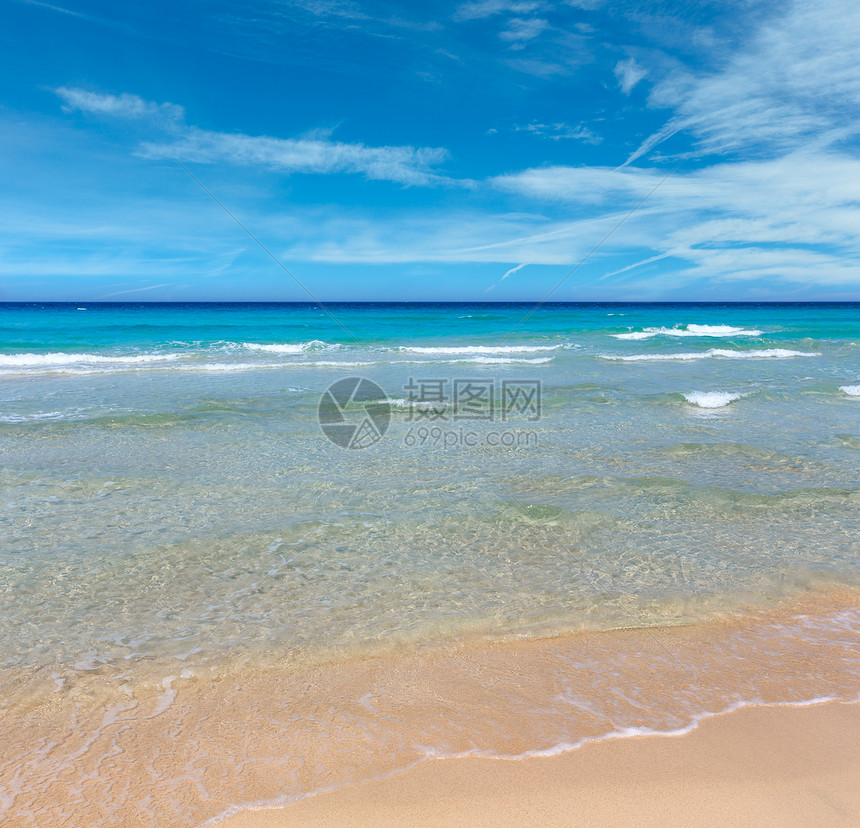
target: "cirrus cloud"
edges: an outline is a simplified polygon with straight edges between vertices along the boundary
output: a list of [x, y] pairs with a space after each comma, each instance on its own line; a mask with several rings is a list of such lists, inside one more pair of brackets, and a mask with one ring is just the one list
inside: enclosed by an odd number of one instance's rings
[[183, 107], [174, 104], [151, 102], [132, 94], [103, 94], [77, 88], [59, 87], [53, 91], [62, 99], [64, 111], [77, 110], [95, 115], [143, 121], [153, 130], [166, 129], [165, 140], [142, 141], [136, 152], [139, 156], [151, 159], [172, 159], [201, 163], [223, 163], [244, 166], [259, 166], [288, 173], [325, 174], [343, 173], [360, 174], [371, 180], [385, 180], [408, 185], [426, 185], [447, 180], [432, 168], [448, 159], [448, 151], [442, 148], [402, 146], [376, 146], [331, 140], [329, 131], [319, 130], [303, 137], [283, 138], [204, 130], [185, 124]]

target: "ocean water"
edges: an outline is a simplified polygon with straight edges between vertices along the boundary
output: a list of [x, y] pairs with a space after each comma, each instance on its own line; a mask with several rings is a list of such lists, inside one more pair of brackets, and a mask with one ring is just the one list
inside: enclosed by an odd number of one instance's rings
[[[854, 697], [860, 689], [856, 598], [860, 573], [860, 304], [550, 304], [328, 305], [5, 304], [0, 306], [0, 703], [11, 732], [0, 755], [0, 813], [24, 826], [86, 813], [86, 824], [194, 824], [256, 799], [239, 784], [253, 763], [269, 763], [263, 798], [282, 801], [371, 774], [385, 755], [394, 770], [427, 755], [476, 751], [509, 755], [573, 744], [625, 728], [681, 729], [702, 715], [742, 703]], [[616, 691], [636, 695], [654, 669], [680, 672], [678, 690], [595, 718], [594, 700]], [[241, 732], [212, 731], [214, 698], [266, 724], [269, 741], [253, 762]], [[744, 645], [749, 663], [767, 656], [785, 688], [757, 686], [755, 671], [703, 683], [702, 674], [730, 674]], [[557, 675], [561, 650], [535, 652], [555, 639], [575, 669], [578, 703], [557, 707], [564, 691], [535, 677]], [[117, 788], [117, 755], [148, 767], [150, 790], [136, 796]], [[320, 403], [328, 387], [345, 378], [368, 379], [361, 397], [335, 398], [345, 432]], [[335, 719], [351, 711], [354, 732], [327, 730], [325, 739], [342, 747], [330, 765], [319, 756], [322, 709]], [[524, 717], [515, 734], [475, 726], [475, 711], [496, 708]], [[507, 687], [510, 670], [534, 658], [534, 696]], [[200, 775], [215, 767], [232, 787], [185, 772], [189, 739], [197, 746]], [[78, 773], [92, 786], [56, 791], [57, 780]], [[415, 658], [421, 661], [428, 697], [416, 691]], [[186, 793], [152, 794], [180, 777]], [[343, 759], [358, 738], [362, 759]], [[757, 632], [746, 635], [744, 618], [758, 618]], [[119, 733], [136, 734], [121, 750]], [[444, 722], [433, 719], [444, 696]]]

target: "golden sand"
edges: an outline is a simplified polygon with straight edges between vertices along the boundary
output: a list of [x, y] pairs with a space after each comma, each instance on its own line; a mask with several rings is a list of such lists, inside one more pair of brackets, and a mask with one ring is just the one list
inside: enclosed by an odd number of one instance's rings
[[223, 828], [299, 828], [397, 826], [401, 828], [532, 826], [653, 826], [662, 828], [704, 826], [772, 826], [806, 828], [860, 825], [860, 705], [832, 703], [806, 707], [755, 707], [708, 719], [690, 734], [679, 737], [641, 736], [590, 744], [560, 756], [507, 761], [473, 758], [434, 760], [390, 778], [362, 783], [315, 796], [284, 809], [249, 811], [223, 821]]
[[[635, 728], [659, 732], [679, 731], [702, 717], [743, 704], [797, 702], [823, 698], [856, 700], [860, 688], [860, 602], [855, 590], [816, 594], [775, 611], [693, 626], [595, 632], [516, 642], [468, 642], [412, 648], [402, 653], [289, 670], [271, 663], [256, 670], [184, 671], [181, 664], [158, 680], [100, 677], [63, 686], [57, 693], [6, 707], [0, 722], [0, 821], [6, 826], [88, 825], [194, 826], [248, 804], [284, 805], [320, 791], [395, 773], [421, 762], [443, 776], [472, 763], [422, 761], [435, 756], [511, 756], [571, 747]], [[476, 762], [496, 774], [533, 765]], [[789, 710], [786, 721], [804, 714]]]

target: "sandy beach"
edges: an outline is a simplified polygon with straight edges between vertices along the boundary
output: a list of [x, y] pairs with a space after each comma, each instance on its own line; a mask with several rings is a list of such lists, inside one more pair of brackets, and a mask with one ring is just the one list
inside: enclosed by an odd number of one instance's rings
[[555, 756], [508, 760], [476, 758], [431, 760], [390, 778], [362, 783], [321, 794], [282, 809], [247, 811], [220, 823], [227, 828], [273, 828], [325, 826], [497, 826], [556, 825], [715, 826], [720, 825], [847, 826], [860, 824], [860, 704], [826, 703], [801, 707], [750, 707], [702, 721], [697, 729], [681, 736], [636, 736], [585, 745], [579, 749]]
[[[829, 590], [766, 612], [707, 624], [583, 633], [516, 642], [459, 642], [289, 669], [272, 665], [212, 675], [180, 674], [167, 683], [142, 682], [104, 689], [104, 677], [45, 699], [20, 692], [0, 732], [8, 761], [0, 782], [11, 794], [3, 825], [122, 824], [123, 828], [227, 824], [242, 828], [288, 825], [526, 825], [538, 819], [555, 824], [664, 824], [668, 802], [679, 824], [857, 824], [860, 728], [856, 658], [856, 590]], [[34, 758], [33, 744], [50, 745]]]
[[0, 828], [860, 828], [860, 4], [859, 0], [615, 3], [604, 0], [260, 0], [176, 1], [20, 0], [4, 3], [0, 41], [0, 425]]

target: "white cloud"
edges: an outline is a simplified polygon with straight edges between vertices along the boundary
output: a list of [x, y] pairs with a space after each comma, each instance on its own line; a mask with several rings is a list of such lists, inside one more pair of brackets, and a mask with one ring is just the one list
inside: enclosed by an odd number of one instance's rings
[[656, 170], [618, 169], [603, 167], [577, 167], [553, 166], [525, 170], [519, 173], [492, 178], [493, 184], [503, 190], [535, 198], [556, 201], [577, 202], [581, 204], [607, 204], [611, 199], [635, 200], [646, 194], [665, 173]]
[[639, 66], [633, 58], [626, 59], [628, 60], [618, 62], [615, 67], [614, 72], [619, 84], [620, 89], [625, 95], [629, 95], [632, 90], [647, 74], [646, 70]]
[[161, 284], [153, 285], [137, 288], [129, 289], [103, 294], [100, 298], [105, 299], [117, 296], [160, 289], [173, 286], [173, 283], [163, 283]]
[[548, 138], [555, 141], [567, 139], [578, 140], [588, 144], [599, 144], [603, 140], [601, 136], [583, 125], [571, 126], [564, 123], [547, 124], [534, 123], [524, 126], [515, 126], [514, 131], [523, 131]]
[[[555, 204], [552, 217], [526, 212], [494, 215], [463, 211], [399, 213], [396, 224], [382, 217], [377, 220], [333, 214], [304, 218], [283, 254], [287, 259], [335, 263], [511, 263], [572, 266], [628, 214], [629, 209], [660, 184], [656, 191], [593, 256], [587, 269], [593, 279], [602, 266], [601, 291], [682, 289], [700, 279], [715, 285], [758, 280], [770, 291], [795, 292], [814, 285], [855, 289], [860, 282], [860, 160], [832, 153], [808, 152], [776, 160], [721, 164], [710, 168], [675, 174], [662, 183], [664, 169], [542, 167], [494, 179], [490, 183], [510, 194]], [[525, 265], [511, 267], [498, 284]]]
[[550, 27], [547, 21], [539, 18], [521, 19], [523, 18], [513, 18], [508, 21], [508, 27], [499, 33], [500, 39], [513, 44], [512, 48], [517, 48], [523, 43], [534, 39]]
[[36, 6], [65, 14], [76, 17], [85, 18], [85, 15], [56, 5], [44, 2], [40, 2], [39, 0], [22, 0], [28, 5]]
[[290, 218], [292, 242], [283, 253], [285, 259], [317, 262], [383, 264], [421, 262], [506, 264], [515, 261], [543, 264], [568, 264], [584, 253], [584, 246], [601, 228], [605, 218], [594, 221], [551, 221], [542, 217], [519, 214], [497, 215], [447, 210], [399, 215], [395, 225], [389, 220], [350, 217], [331, 213], [306, 217]]
[[146, 120], [151, 127], [168, 126], [169, 139], [160, 141], [146, 141], [141, 144], [138, 154], [149, 159], [173, 159], [203, 163], [225, 163], [246, 166], [260, 166], [291, 173], [357, 173], [374, 180], [385, 180], [414, 186], [445, 180], [431, 168], [447, 159], [449, 153], [445, 149], [404, 146], [371, 147], [363, 144], [332, 141], [330, 130], [315, 130], [297, 138], [281, 138], [209, 131], [184, 124], [184, 108], [173, 104], [151, 102], [130, 94], [112, 95], [95, 93], [80, 89], [61, 87], [55, 90], [66, 111], [79, 110], [105, 116]]
[[63, 110], [68, 111], [78, 110], [100, 115], [107, 115], [115, 117], [140, 119], [138, 118], [165, 118], [169, 120], [182, 120], [184, 116], [183, 107], [170, 103], [158, 103], [147, 101], [136, 95], [124, 93], [119, 95], [101, 94], [77, 88], [59, 87], [53, 91], [63, 100]]
[[358, 173], [375, 180], [385, 180], [414, 185], [425, 184], [443, 180], [430, 167], [445, 160], [449, 154], [444, 149], [401, 146], [369, 147], [359, 143], [348, 143], [309, 138], [287, 139], [207, 131], [189, 127], [180, 138], [164, 143], [143, 143], [139, 154], [150, 159], [174, 159], [202, 163], [226, 163], [244, 166], [260, 166], [292, 173], [330, 174], [335, 173]]
[[470, 2], [462, 4], [454, 11], [454, 20], [462, 21], [486, 18], [498, 14], [505, 13], [522, 14], [529, 13], [537, 9], [542, 4], [528, 0], [476, 0], [476, 2]]
[[519, 271], [523, 268], [527, 266], [528, 263], [522, 263], [518, 265], [511, 268], [501, 277], [501, 282]]
[[858, 130], [852, 116], [860, 106], [860, 63], [857, 59], [857, 45], [860, 40], [860, 8], [854, 0], [831, 0], [827, 2], [796, 0], [790, 8], [763, 26], [746, 47], [725, 59], [723, 70], [699, 77], [686, 72], [675, 72], [655, 87], [651, 101], [656, 106], [675, 108], [675, 114], [663, 128], [643, 142], [627, 161], [631, 163], [662, 141], [684, 129], [694, 136], [700, 152], [759, 151], [772, 155], [792, 150], [810, 141], [833, 144]]
[[[844, 154], [809, 150], [773, 160], [724, 163], [686, 173], [677, 173], [660, 184], [666, 173], [661, 169], [574, 167], [537, 168], [493, 179], [498, 188], [530, 198], [570, 204], [571, 208], [592, 215], [596, 206], [602, 207], [604, 216], [622, 214], [660, 185], [607, 247], [607, 251], [639, 250], [648, 251], [636, 264], [614, 271], [613, 276], [670, 257], [687, 266], [681, 271], [688, 279], [694, 277], [726, 281], [757, 278], [816, 284], [860, 284], [860, 241], [855, 230], [860, 224], [860, 160]], [[536, 249], [529, 260], [541, 262], [540, 249]]]

